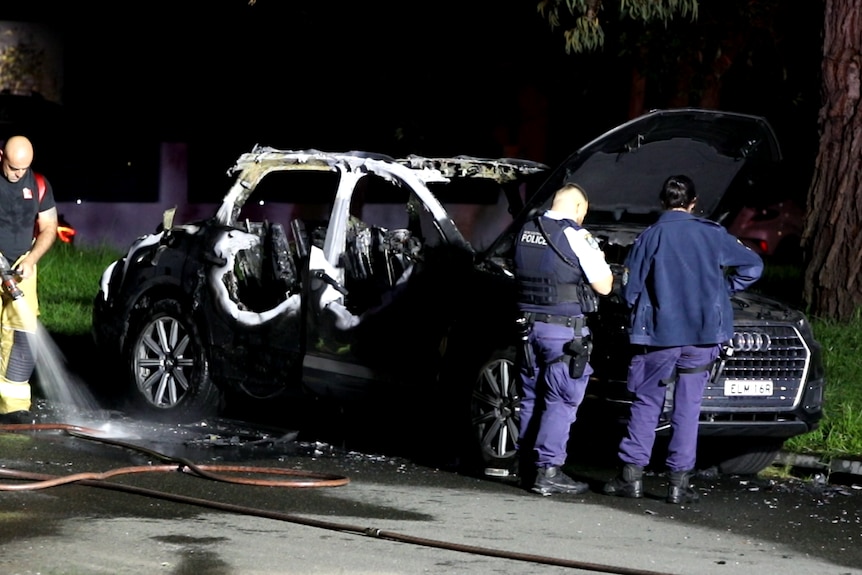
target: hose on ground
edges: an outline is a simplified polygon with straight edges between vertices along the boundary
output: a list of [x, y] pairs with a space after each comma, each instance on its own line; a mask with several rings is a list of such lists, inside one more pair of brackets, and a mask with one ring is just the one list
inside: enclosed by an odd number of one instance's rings
[[[79, 473], [40, 480], [27, 484], [0, 484], [0, 491], [14, 491], [35, 490], [88, 480], [104, 480], [115, 476], [139, 473], [178, 471], [221, 482], [260, 486], [301, 488], [318, 487], [335, 487], [349, 484], [349, 478], [338, 475], [271, 467], [216, 465], [200, 465], [183, 458], [171, 457], [135, 444], [98, 436], [99, 431], [83, 427], [60, 423], [58, 424], [17, 424], [0, 426], [0, 430], [4, 429], [16, 431], [31, 430], [61, 430], [71, 436], [117, 446], [144, 453], [162, 461], [171, 462], [164, 465], [129, 466], [98, 473]], [[288, 480], [266, 479], [246, 477], [228, 476], [224, 473], [241, 473], [254, 475], [289, 476], [295, 478]], [[11, 476], [7, 471], [0, 469], [0, 475]]]
[[[475, 546], [417, 537], [380, 529], [311, 519], [291, 514], [192, 497], [106, 481], [107, 478], [122, 474], [146, 471], [182, 471], [213, 480], [254, 485], [272, 485], [284, 487], [304, 487], [345, 485], [350, 481], [345, 477], [312, 472], [303, 472], [273, 468], [238, 466], [201, 466], [184, 459], [171, 457], [143, 447], [109, 438], [97, 437], [98, 431], [67, 424], [14, 424], [0, 426], [0, 431], [19, 431], [37, 429], [61, 430], [72, 436], [118, 446], [142, 452], [164, 461], [173, 461], [174, 465], [124, 467], [102, 473], [59, 476], [0, 468], [0, 476], [34, 482], [23, 486], [26, 489], [37, 489], [70, 483], [123, 492], [227, 512], [270, 519], [379, 539], [484, 556], [619, 575], [674, 575], [669, 573], [607, 565]], [[230, 472], [239, 470], [248, 473], [293, 474], [302, 475], [305, 480], [265, 482], [222, 476], [212, 471]], [[20, 490], [17, 485], [0, 484], [0, 490]]]

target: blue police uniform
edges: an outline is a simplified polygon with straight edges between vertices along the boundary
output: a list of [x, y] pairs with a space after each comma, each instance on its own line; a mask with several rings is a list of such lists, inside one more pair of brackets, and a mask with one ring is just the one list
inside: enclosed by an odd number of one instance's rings
[[649, 465], [656, 429], [665, 400], [666, 382], [676, 376], [669, 448], [666, 465], [671, 472], [689, 471], [695, 468], [699, 414], [703, 392], [710, 373], [709, 368], [718, 356], [721, 343], [731, 339], [733, 332], [733, 311], [729, 296], [748, 287], [759, 278], [763, 270], [762, 259], [718, 224], [683, 211], [670, 210], [663, 213], [658, 220], [638, 237], [626, 259], [622, 293], [631, 308], [629, 340], [639, 347], [630, 364], [627, 389], [635, 395], [626, 435], [619, 445], [619, 457], [622, 462], [642, 467]]
[[[583, 399], [592, 369], [588, 363], [580, 377], [570, 377], [568, 361], [564, 361], [564, 346], [573, 340], [577, 328], [582, 336], [589, 336], [588, 328], [584, 325], [579, 290], [585, 283], [608, 276], [611, 272], [595, 239], [577, 223], [549, 210], [540, 217], [524, 224], [515, 247], [515, 273], [519, 291], [519, 307], [524, 315], [533, 319], [533, 326], [528, 338], [533, 360], [522, 358], [519, 370], [522, 392], [520, 411], [519, 450], [532, 449], [536, 468], [559, 467], [565, 462], [570, 429], [576, 418], [577, 409]], [[549, 246], [539, 226], [539, 220], [551, 241], [567, 259], [568, 263]]]

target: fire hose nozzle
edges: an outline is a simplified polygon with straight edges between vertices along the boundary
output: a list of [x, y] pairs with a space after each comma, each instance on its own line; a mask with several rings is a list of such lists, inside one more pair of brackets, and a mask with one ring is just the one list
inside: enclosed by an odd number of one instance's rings
[[7, 259], [0, 253], [0, 279], [0, 285], [2, 285], [3, 290], [7, 292], [13, 300], [17, 300], [24, 296], [24, 294], [18, 286], [18, 282], [20, 278], [19, 274], [14, 270], [11, 267]]

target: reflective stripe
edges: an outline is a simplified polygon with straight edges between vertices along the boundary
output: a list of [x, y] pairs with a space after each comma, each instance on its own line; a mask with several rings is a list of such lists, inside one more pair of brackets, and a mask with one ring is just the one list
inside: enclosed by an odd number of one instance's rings
[[31, 395], [31, 388], [29, 382], [12, 382], [0, 380], [0, 396], [5, 398], [20, 399], [30, 399]]
[[31, 387], [28, 382], [11, 382], [0, 378], [0, 413], [9, 413], [24, 410], [29, 410], [31, 406]]

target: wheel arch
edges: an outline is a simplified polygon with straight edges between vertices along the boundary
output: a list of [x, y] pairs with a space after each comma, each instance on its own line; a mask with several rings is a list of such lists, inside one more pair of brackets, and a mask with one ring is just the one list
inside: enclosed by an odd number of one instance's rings
[[190, 316], [197, 321], [198, 327], [205, 341], [210, 341], [206, 322], [199, 316], [201, 307], [195, 304], [193, 297], [177, 282], [171, 281], [162, 281], [152, 283], [140, 289], [136, 295], [129, 299], [129, 303], [124, 314], [125, 320], [120, 335], [119, 348], [124, 355], [127, 348], [127, 342], [130, 328], [154, 303], [168, 299], [177, 301]]

